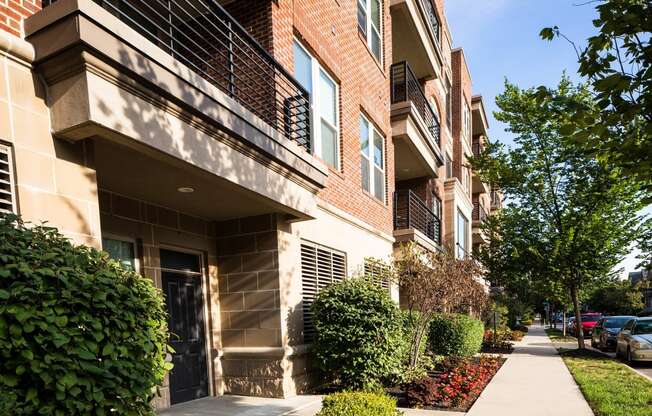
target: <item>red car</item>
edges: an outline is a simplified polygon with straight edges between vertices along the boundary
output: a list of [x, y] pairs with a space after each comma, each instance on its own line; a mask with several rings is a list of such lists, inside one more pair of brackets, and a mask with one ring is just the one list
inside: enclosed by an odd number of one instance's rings
[[[581, 324], [583, 333], [586, 337], [592, 334], [593, 328], [602, 316], [600, 313], [587, 313], [581, 315]], [[573, 329], [573, 333], [577, 334], [577, 326], [575, 322]]]

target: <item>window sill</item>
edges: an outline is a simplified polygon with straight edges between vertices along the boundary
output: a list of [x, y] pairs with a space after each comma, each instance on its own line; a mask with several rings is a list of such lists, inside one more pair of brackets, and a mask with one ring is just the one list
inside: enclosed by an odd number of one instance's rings
[[367, 196], [369, 198], [374, 202], [383, 207], [386, 208], [388, 207], [387, 203], [379, 199], [374, 195], [368, 191], [364, 189], [362, 189], [363, 194]]

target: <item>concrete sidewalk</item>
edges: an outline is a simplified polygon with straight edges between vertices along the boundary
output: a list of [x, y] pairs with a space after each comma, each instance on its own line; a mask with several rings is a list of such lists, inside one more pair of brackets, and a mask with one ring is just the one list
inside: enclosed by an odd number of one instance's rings
[[524, 416], [589, 416], [593, 413], [561, 358], [545, 333], [542, 326], [532, 326], [527, 336], [515, 346], [515, 350], [467, 414], [471, 416]]

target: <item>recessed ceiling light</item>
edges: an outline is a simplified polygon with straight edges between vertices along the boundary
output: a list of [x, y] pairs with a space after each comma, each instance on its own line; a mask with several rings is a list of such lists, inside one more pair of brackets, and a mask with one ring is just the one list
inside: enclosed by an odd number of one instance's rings
[[178, 192], [183, 193], [190, 193], [194, 192], [194, 188], [190, 187], [181, 187], [177, 188]]

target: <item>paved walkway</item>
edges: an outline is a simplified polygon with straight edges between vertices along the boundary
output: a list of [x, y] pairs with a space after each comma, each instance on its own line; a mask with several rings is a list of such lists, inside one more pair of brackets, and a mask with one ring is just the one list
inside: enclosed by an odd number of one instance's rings
[[476, 402], [467, 415], [472, 416], [585, 416], [593, 416], [592, 412], [568, 370], [545, 333], [543, 326], [531, 326], [527, 336], [520, 342], [516, 344], [514, 351]]
[[169, 409], [157, 413], [162, 416], [314, 416], [321, 407], [321, 397], [304, 395], [285, 399], [276, 399], [226, 395], [217, 397], [210, 397], [176, 405]]

